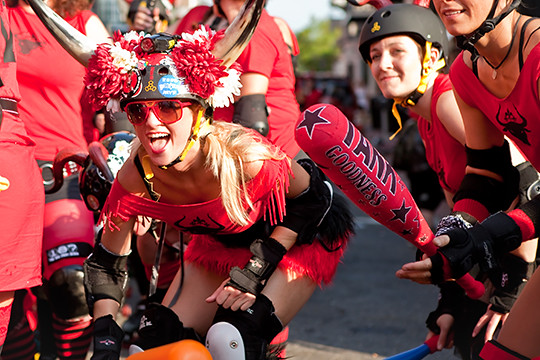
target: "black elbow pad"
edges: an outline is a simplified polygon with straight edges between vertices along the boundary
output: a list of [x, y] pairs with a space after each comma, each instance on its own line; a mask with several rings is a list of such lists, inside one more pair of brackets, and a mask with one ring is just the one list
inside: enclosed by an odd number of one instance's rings
[[233, 119], [233, 122], [248, 128], [254, 129], [264, 136], [267, 136], [269, 131], [268, 118], [269, 113], [264, 94], [255, 94], [243, 96], [235, 103]]

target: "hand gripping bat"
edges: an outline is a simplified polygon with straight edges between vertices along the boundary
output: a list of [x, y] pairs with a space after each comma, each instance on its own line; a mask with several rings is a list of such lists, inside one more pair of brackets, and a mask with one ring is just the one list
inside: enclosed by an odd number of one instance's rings
[[[410, 242], [430, 257], [438, 250], [432, 241], [434, 237], [432, 232], [409, 191], [399, 176], [387, 161], [343, 114], [340, 110], [330, 104], [316, 104], [305, 110], [301, 115], [296, 125], [295, 134], [296, 140], [299, 145], [332, 181], [337, 185], [354, 204], [374, 219], [392, 231]], [[469, 297], [476, 299], [483, 295], [484, 287], [482, 283], [475, 280], [467, 274], [456, 282], [464, 289]], [[445, 275], [450, 272], [446, 268]]]
[[386, 360], [419, 360], [423, 358], [428, 355], [437, 351], [437, 343], [440, 336], [436, 335], [425, 341], [422, 345], [392, 356], [385, 359]]

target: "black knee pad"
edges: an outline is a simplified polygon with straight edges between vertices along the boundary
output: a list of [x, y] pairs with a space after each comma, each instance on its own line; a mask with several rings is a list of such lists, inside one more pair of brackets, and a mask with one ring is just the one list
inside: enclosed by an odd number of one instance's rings
[[45, 291], [51, 307], [54, 314], [60, 319], [67, 320], [83, 316], [88, 315], [88, 309], [86, 301], [84, 286], [84, 274], [82, 266], [78, 265], [70, 265], [59, 269], [55, 271], [44, 285]]
[[161, 346], [186, 339], [201, 341], [200, 337], [193, 328], [186, 328], [172, 309], [157, 303], [150, 303], [142, 315], [138, 332], [139, 339], [135, 344], [139, 347], [144, 350]]
[[222, 322], [231, 323], [241, 334], [245, 349], [245, 360], [257, 360], [266, 359], [267, 347], [274, 337], [283, 329], [283, 325], [275, 313], [274, 307], [270, 299], [260, 293], [253, 305], [247, 311], [234, 311], [230, 309], [226, 309], [220, 306], [217, 311], [212, 324]]

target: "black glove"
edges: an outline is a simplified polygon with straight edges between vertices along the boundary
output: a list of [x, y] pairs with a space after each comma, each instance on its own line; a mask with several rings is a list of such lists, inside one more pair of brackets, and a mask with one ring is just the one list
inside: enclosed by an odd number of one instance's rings
[[265, 285], [266, 280], [270, 277], [285, 254], [287, 250], [276, 240], [271, 237], [266, 240], [257, 239], [251, 244], [250, 249], [253, 255], [249, 261], [243, 269], [237, 267], [233, 267], [230, 272], [230, 280], [226, 286], [231, 286], [243, 292], [250, 293], [256, 295], [260, 294]]
[[500, 260], [500, 267], [490, 273], [489, 277], [496, 289], [490, 299], [491, 306], [491, 310], [504, 314], [508, 313], [530, 277], [536, 268], [536, 262], [529, 263], [518, 257], [512, 254], [504, 254]]
[[485, 220], [469, 229], [460, 229], [458, 228], [450, 230], [446, 233], [450, 238], [449, 244], [439, 249], [435, 255], [431, 257], [433, 267], [431, 271], [433, 283], [439, 283], [444, 281], [443, 266], [443, 256], [448, 260], [452, 278], [459, 278], [466, 274], [477, 262], [483, 271], [487, 272], [491, 271], [497, 267], [496, 255], [508, 252], [520, 246], [522, 239], [521, 230], [514, 220], [506, 214], [502, 212], [498, 212]]
[[150, 303], [142, 315], [138, 332], [139, 338], [134, 344], [144, 350], [161, 346], [179, 341], [183, 339], [191, 339], [200, 341], [200, 338], [192, 328], [185, 328], [175, 312], [171, 309], [163, 305], [156, 303]]
[[125, 334], [115, 321], [111, 315], [106, 315], [95, 320], [93, 333], [94, 335], [94, 351], [91, 360], [119, 360], [122, 346], [122, 341]]

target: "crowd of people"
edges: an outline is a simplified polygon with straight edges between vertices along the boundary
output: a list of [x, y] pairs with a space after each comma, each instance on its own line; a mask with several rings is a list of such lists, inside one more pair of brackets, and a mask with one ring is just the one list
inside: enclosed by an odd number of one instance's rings
[[[0, 48], [4, 53], [0, 75], [0, 209], [3, 250], [0, 254], [0, 359], [71, 359], [118, 359], [129, 332], [130, 355], [187, 339], [203, 343], [214, 359], [246, 359], [283, 358], [288, 325], [318, 287], [332, 281], [354, 229], [349, 203], [294, 140], [294, 129], [301, 112], [295, 93], [294, 58], [302, 53], [289, 24], [265, 11], [266, 0], [214, 0], [211, 6], [198, 6], [179, 16], [170, 2], [132, 1], [123, 12], [115, 1], [47, 1], [48, 8], [33, 1], [12, 0], [0, 5], [2, 25]], [[437, 349], [452, 348], [461, 359], [540, 359], [540, 315], [534, 304], [540, 288], [540, 275], [536, 270], [539, 205], [535, 115], [540, 110], [538, 50], [540, 22], [533, 6], [518, 0], [432, 0], [432, 7], [374, 1], [378, 9], [366, 19], [359, 37], [359, 57], [367, 63], [383, 97], [393, 101], [392, 112], [398, 123], [397, 137], [407, 118], [417, 127], [429, 166], [435, 174], [450, 211], [436, 227], [437, 254], [428, 257], [419, 252], [416, 262], [405, 263], [396, 276], [441, 288], [437, 306], [427, 317], [427, 338], [439, 335]], [[130, 330], [117, 322], [130, 276], [137, 279], [145, 303]], [[470, 299], [454, 280], [468, 273], [484, 283], [487, 292], [479, 299]], [[71, 31], [76, 31], [89, 46], [72, 41]], [[462, 52], [452, 60], [453, 41]], [[361, 6], [365, 1], [348, 1]]]

